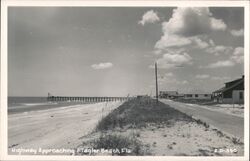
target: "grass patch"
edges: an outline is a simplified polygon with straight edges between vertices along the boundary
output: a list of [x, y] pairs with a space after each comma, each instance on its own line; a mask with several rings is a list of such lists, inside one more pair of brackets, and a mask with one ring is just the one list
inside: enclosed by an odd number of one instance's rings
[[190, 117], [183, 113], [176, 110], [161, 102], [157, 103], [156, 105], [155, 100], [149, 98], [145, 99], [136, 99], [126, 102], [119, 107], [113, 111], [99, 122], [96, 128], [97, 132], [99, 130], [103, 131], [104, 130], [111, 130], [115, 128], [125, 128], [123, 127], [127, 126], [130, 128], [136, 128], [145, 127], [148, 123], [159, 124], [157, 123], [169, 124], [170, 119], [171, 120], [175, 120], [190, 121], [193, 119]]
[[93, 148], [96, 149], [111, 149], [112, 151], [112, 155], [145, 155], [147, 152], [147, 150], [143, 149], [144, 145], [137, 139], [133, 137], [128, 137], [120, 135], [112, 134], [102, 134], [99, 138], [92, 141], [91, 143]]
[[196, 123], [200, 125], [202, 125], [207, 129], [210, 127], [208, 123], [207, 125], [207, 123], [202, 121], [203, 120], [197, 119], [195, 119]]
[[232, 138], [232, 143], [236, 145], [243, 145], [243, 144], [240, 139], [239, 139], [235, 137]]

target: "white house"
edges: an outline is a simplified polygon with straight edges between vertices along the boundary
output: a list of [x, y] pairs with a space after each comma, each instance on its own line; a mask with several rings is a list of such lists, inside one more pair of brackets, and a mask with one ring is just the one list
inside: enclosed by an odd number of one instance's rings
[[212, 94], [200, 94], [196, 93], [198, 94], [184, 94], [184, 99], [191, 99], [206, 100], [211, 100], [212, 98]]

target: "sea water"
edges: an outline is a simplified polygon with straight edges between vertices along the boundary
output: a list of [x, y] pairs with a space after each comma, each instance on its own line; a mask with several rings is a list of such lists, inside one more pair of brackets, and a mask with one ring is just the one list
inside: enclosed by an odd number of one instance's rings
[[8, 97], [8, 114], [12, 114], [22, 112], [26, 112], [38, 110], [42, 110], [49, 109], [57, 107], [63, 107], [71, 105], [79, 104], [83, 104], [79, 102], [49, 102], [47, 99], [47, 97]]

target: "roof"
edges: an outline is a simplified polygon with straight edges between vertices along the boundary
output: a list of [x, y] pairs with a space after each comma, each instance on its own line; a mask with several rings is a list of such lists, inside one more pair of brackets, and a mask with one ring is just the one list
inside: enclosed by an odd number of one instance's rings
[[[213, 92], [213, 93], [217, 93], [224, 92], [231, 89], [244, 82], [244, 79], [240, 79], [242, 80], [236, 81], [237, 82], [232, 85], [228, 87], [224, 87], [220, 89]], [[234, 82], [233, 80], [232, 82]], [[229, 82], [228, 81], [228, 83], [229, 83]]]
[[244, 79], [244, 75], [243, 74], [242, 78], [237, 79], [232, 81], [226, 82], [224, 83], [226, 84], [230, 83], [237, 82], [243, 79]]
[[211, 95], [211, 93], [187, 93], [183, 95], [189, 95], [189, 94], [193, 95], [197, 94], [198, 95]]
[[226, 88], [224, 87], [221, 88], [213, 92], [214, 93], [220, 93], [221, 92]]
[[160, 91], [160, 93], [165, 94], [174, 95], [178, 94], [178, 91]]

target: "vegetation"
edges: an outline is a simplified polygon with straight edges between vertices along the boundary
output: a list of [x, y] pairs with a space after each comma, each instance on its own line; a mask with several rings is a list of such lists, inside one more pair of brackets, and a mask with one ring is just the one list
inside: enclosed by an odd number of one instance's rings
[[238, 138], [234, 137], [233, 136], [232, 141], [235, 145], [239, 144], [237, 145], [243, 145], [245, 143], [241, 142], [242, 141]]
[[112, 149], [112, 155], [143, 155], [146, 153], [145, 149], [142, 149], [143, 145], [139, 140], [133, 137], [128, 137], [120, 135], [112, 134], [103, 134], [105, 135], [101, 135], [98, 139], [96, 139], [92, 142], [93, 146], [93, 148], [98, 149], [103, 149], [101, 148], [108, 149]]
[[168, 125], [175, 122], [171, 120], [177, 120], [190, 121], [193, 119], [192, 118], [183, 113], [180, 112], [172, 108], [165, 104], [160, 102], [156, 104], [155, 100], [148, 98], [139, 98], [141, 99], [136, 99], [126, 102], [122, 105], [116, 109], [107, 116], [101, 120], [97, 126], [96, 130], [111, 130], [115, 128], [126, 128], [124, 127], [133, 128], [144, 127], [149, 123], [153, 123], [155, 124], [160, 123]]

